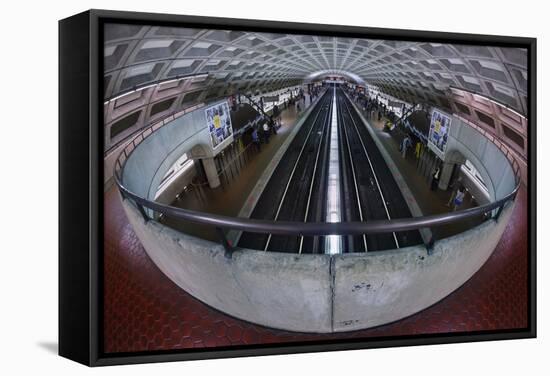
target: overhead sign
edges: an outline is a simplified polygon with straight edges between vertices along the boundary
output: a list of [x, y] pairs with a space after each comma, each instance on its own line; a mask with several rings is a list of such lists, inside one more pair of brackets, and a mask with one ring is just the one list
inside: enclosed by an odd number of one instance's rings
[[225, 140], [232, 136], [233, 132], [229, 107], [227, 102], [222, 102], [210, 107], [205, 110], [206, 119], [211, 138], [212, 145], [214, 149]]
[[428, 138], [428, 146], [438, 155], [439, 155], [442, 159], [445, 153], [449, 135], [451, 123], [451, 117], [443, 113], [438, 110], [434, 109], [432, 113]]
[[388, 100], [388, 106], [391, 107], [401, 108], [403, 105], [403, 103], [398, 101]]
[[278, 95], [274, 95], [272, 96], [264, 96], [263, 99], [264, 103], [274, 102], [278, 102], [279, 101], [279, 97]]

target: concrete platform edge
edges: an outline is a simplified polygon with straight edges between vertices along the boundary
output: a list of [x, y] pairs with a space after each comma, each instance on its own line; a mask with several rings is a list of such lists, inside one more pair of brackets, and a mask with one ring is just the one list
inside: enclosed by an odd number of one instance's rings
[[[296, 135], [314, 107], [322, 96], [321, 94], [315, 101], [311, 103], [308, 109], [304, 111], [289, 135], [277, 151], [258, 181], [245, 201], [245, 203], [239, 212], [237, 217], [242, 217], [249, 218], [274, 171], [277, 167], [280, 161], [294, 139]], [[228, 240], [233, 244], [237, 244], [243, 231], [230, 230], [227, 235]]]

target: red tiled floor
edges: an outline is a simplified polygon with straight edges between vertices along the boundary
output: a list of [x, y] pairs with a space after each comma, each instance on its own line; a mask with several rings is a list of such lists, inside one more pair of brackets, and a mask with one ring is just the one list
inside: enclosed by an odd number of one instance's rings
[[113, 186], [105, 195], [104, 244], [104, 351], [108, 353], [151, 350], [159, 350], [251, 344], [278, 343], [322, 339], [357, 338], [428, 333], [440, 333], [519, 328], [525, 328], [528, 323], [528, 302], [527, 195], [524, 187], [519, 191], [517, 204], [510, 222], [496, 249], [485, 265], [472, 278], [456, 291], [430, 308], [397, 322], [375, 328], [339, 334], [306, 334], [289, 332], [262, 327], [230, 317], [203, 304], [172, 283], [154, 264], [143, 249], [126, 218], [118, 199], [116, 190]]

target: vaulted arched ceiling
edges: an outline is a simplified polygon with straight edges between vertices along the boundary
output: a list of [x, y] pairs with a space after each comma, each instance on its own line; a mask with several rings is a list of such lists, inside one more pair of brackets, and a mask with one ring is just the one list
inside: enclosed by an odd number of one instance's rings
[[[521, 114], [527, 114], [527, 50], [516, 48], [393, 41], [335, 37], [149, 26], [114, 24], [107, 24], [105, 28], [104, 69], [105, 123], [110, 124], [133, 111], [144, 109], [138, 117], [140, 124], [150, 123], [159, 112], [153, 109], [154, 104], [163, 112], [175, 112], [198, 103], [205, 102], [237, 92], [258, 91], [265, 92], [302, 83], [328, 72], [340, 72], [356, 81], [376, 86], [383, 92], [412, 103], [426, 103], [453, 110], [456, 98], [450, 88], [464, 89], [468, 93], [476, 93], [504, 104]], [[126, 97], [122, 107], [108, 100], [133, 89], [157, 83], [166, 80], [165, 84], [148, 87]], [[489, 118], [494, 115], [487, 110]]]

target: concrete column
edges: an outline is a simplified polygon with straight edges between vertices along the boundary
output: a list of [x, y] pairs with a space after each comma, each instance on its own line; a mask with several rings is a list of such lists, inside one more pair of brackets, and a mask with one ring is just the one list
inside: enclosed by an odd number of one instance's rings
[[209, 158], [205, 158], [201, 160], [206, 174], [207, 179], [211, 188], [216, 188], [220, 185], [220, 181], [218, 176], [217, 173], [216, 165], [213, 157]]
[[444, 162], [441, 169], [440, 173], [440, 177], [439, 181], [438, 188], [442, 190], [447, 190], [452, 174], [455, 163], [452, 163]]

